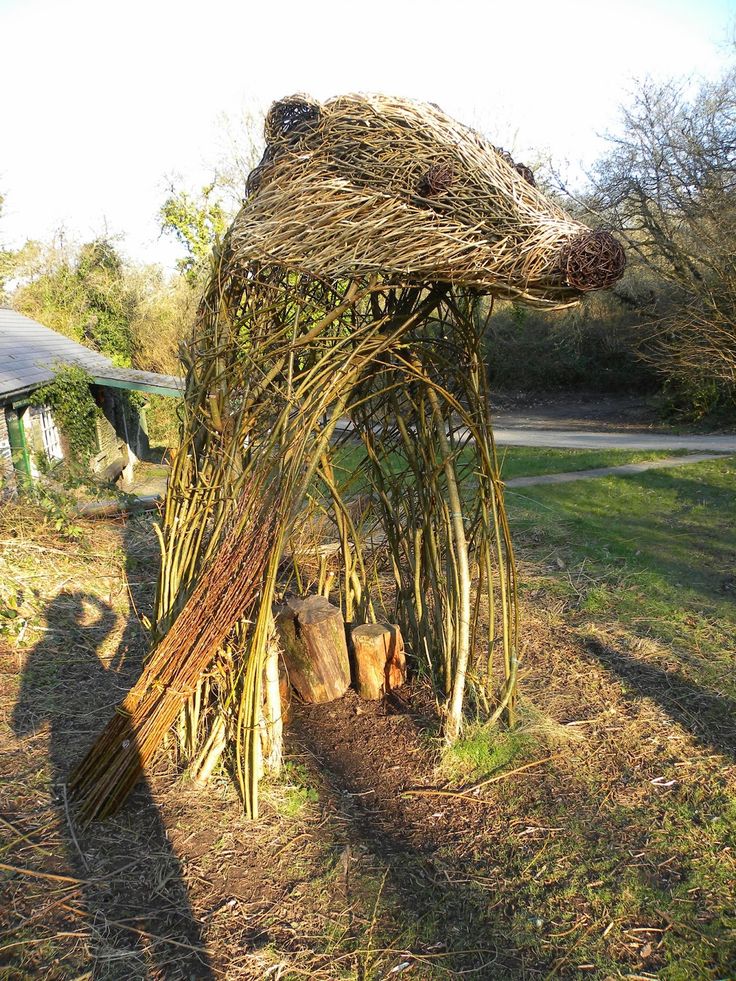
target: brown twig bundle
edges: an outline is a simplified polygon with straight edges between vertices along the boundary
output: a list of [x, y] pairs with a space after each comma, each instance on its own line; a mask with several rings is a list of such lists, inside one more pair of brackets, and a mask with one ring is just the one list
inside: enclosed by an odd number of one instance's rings
[[238, 505], [237, 519], [169, 631], [147, 660], [142, 676], [126, 697], [99, 739], [70, 777], [70, 790], [81, 801], [80, 814], [85, 821], [102, 818], [115, 811], [132, 789], [183, 705], [196, 689], [197, 683], [237, 621], [241, 618], [257, 596], [272, 543], [271, 533], [277, 522], [277, 505], [258, 506], [250, 491]]
[[584, 233], [572, 239], [564, 248], [561, 254], [561, 266], [569, 284], [582, 291], [606, 288], [615, 284], [622, 277], [626, 263], [625, 253], [621, 244], [607, 231], [598, 231], [591, 233]]

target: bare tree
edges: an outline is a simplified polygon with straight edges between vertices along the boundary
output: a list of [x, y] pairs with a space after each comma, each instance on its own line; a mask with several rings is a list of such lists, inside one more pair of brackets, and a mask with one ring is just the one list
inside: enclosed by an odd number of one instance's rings
[[218, 156], [214, 162], [214, 183], [222, 195], [227, 211], [233, 215], [238, 211], [246, 194], [247, 179], [250, 173], [257, 165], [262, 155], [265, 146], [262, 134], [264, 123], [263, 113], [249, 108], [243, 108], [238, 115], [223, 113], [219, 118], [220, 143]]
[[219, 144], [209, 161], [213, 180], [199, 190], [193, 191], [183, 187], [179, 178], [169, 178], [169, 192], [159, 212], [159, 219], [162, 231], [175, 237], [185, 250], [185, 254], [176, 264], [192, 287], [199, 288], [209, 269], [209, 259], [215, 242], [221, 237], [245, 199], [248, 175], [257, 164], [263, 151], [261, 133], [264, 118], [253, 111], [245, 109], [236, 117], [224, 114], [219, 117]]
[[676, 379], [696, 384], [712, 383], [733, 395], [736, 384], [736, 69], [732, 69], [716, 82], [644, 83], [623, 115], [622, 134], [611, 137], [612, 151], [599, 162], [593, 175], [594, 191], [592, 205], [624, 234], [632, 251], [660, 282], [652, 346], [665, 372]]

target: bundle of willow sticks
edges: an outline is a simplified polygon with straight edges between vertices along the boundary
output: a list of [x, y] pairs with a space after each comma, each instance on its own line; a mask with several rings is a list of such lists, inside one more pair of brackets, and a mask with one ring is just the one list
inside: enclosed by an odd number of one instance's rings
[[74, 797], [80, 802], [79, 813], [84, 821], [103, 818], [116, 811], [135, 785], [186, 701], [194, 693], [199, 679], [238, 620], [253, 603], [259, 590], [272, 543], [272, 533], [277, 521], [278, 503], [271, 500], [265, 508], [249, 486], [238, 505], [232, 526], [170, 629], [149, 656], [140, 679], [126, 697], [92, 749], [71, 775], [69, 787]]

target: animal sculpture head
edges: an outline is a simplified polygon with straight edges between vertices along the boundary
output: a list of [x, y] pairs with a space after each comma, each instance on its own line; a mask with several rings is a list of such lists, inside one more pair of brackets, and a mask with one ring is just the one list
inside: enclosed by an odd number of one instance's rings
[[607, 232], [594, 232], [569, 216], [536, 187], [531, 171], [435, 106], [392, 97], [347, 95], [319, 103], [305, 96], [293, 96], [273, 103], [265, 123], [266, 152], [248, 181], [248, 196], [231, 230], [234, 252], [245, 262], [274, 263], [323, 280], [379, 275], [383, 282], [399, 286], [445, 283], [544, 306], [563, 306], [577, 301], [585, 291], [609, 287], [622, 276], [625, 262], [622, 246]]

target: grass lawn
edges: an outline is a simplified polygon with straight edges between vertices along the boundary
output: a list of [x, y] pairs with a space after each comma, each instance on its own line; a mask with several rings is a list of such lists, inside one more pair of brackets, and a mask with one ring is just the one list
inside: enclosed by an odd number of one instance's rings
[[657, 451], [653, 450], [641, 451], [617, 449], [609, 450], [565, 449], [505, 446], [498, 446], [498, 455], [502, 476], [507, 480], [517, 477], [569, 472], [617, 466], [633, 463], [683, 456], [686, 451], [678, 450]]
[[[498, 446], [497, 451], [502, 477], [507, 480], [517, 477], [570, 472], [616, 466], [632, 463], [683, 456], [687, 452], [681, 450], [661, 451], [563, 449], [530, 447]], [[335, 468], [343, 478], [351, 475], [364, 459], [363, 449], [354, 442], [342, 446], [335, 462]], [[404, 466], [400, 455], [394, 455], [393, 461], [396, 466]], [[355, 489], [362, 485], [361, 481], [355, 481]]]
[[[574, 716], [566, 725], [579, 736], [577, 742], [560, 743], [564, 755], [579, 759], [574, 777], [586, 790], [558, 787], [543, 809], [549, 824], [568, 827], [567, 837], [550, 840], [543, 851], [546, 885], [539, 889], [538, 861], [527, 868], [506, 848], [507, 864], [523, 894], [546, 907], [550, 897], [548, 875], [567, 869], [569, 898], [574, 907], [584, 887], [590, 898], [589, 915], [601, 917], [597, 925], [571, 931], [577, 938], [576, 957], [594, 977], [729, 978], [736, 976], [736, 917], [733, 906], [736, 860], [736, 457], [688, 467], [507, 492], [507, 504], [520, 562], [529, 676], [526, 688], [528, 719], [519, 732], [491, 739], [480, 729], [446, 755], [445, 767], [474, 778], [511, 748], [516, 764], [530, 758], [530, 738], [540, 731], [540, 711], [554, 723], [576, 703]], [[624, 970], [621, 952], [600, 942], [626, 921], [631, 950], [640, 938], [638, 972]], [[529, 815], [530, 790], [520, 787], [514, 807]], [[553, 748], [557, 737], [550, 731], [545, 740]]]
[[[736, 456], [669, 470], [657, 470], [630, 477], [605, 477], [556, 486], [533, 487], [506, 491], [512, 531], [521, 557], [536, 562], [534, 575], [523, 586], [528, 594], [543, 586], [568, 602], [576, 623], [587, 622], [591, 625], [623, 624], [632, 635], [660, 640], [688, 662], [682, 669], [701, 677], [715, 677], [723, 667], [733, 667], [736, 639]], [[722, 681], [730, 691], [735, 680], [727, 672]]]

